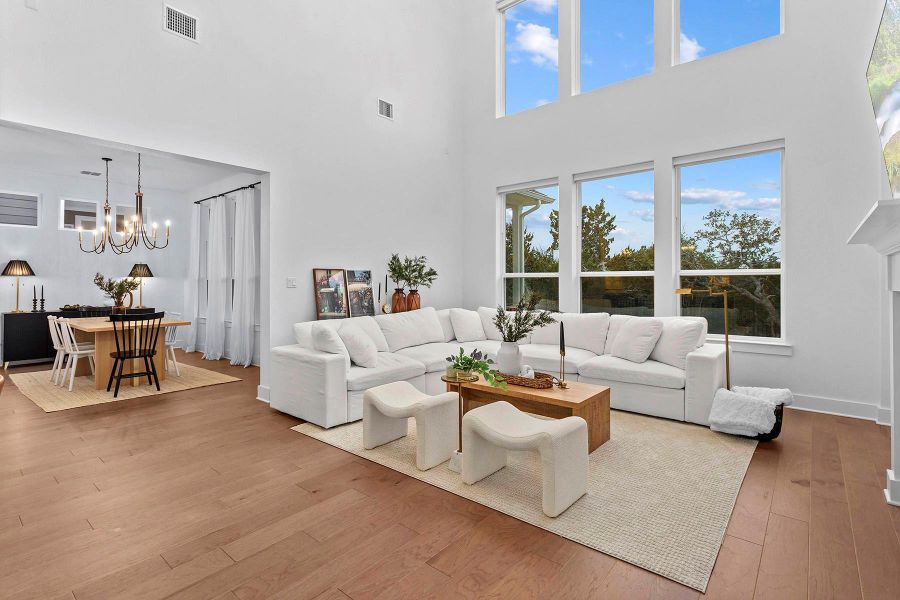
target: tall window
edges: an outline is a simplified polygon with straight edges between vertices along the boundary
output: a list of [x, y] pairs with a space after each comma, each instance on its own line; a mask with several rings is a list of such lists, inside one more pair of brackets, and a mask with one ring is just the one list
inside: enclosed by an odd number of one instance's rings
[[39, 222], [39, 214], [40, 200], [38, 195], [9, 192], [4, 192], [0, 191], [0, 225], [9, 225], [18, 226], [37, 227]]
[[75, 230], [80, 229], [88, 231], [99, 229], [97, 225], [98, 221], [97, 216], [98, 204], [94, 201], [79, 200], [64, 198], [60, 202], [61, 207], [59, 228]]
[[680, 0], [679, 62], [686, 63], [708, 55], [720, 52], [776, 35], [781, 33], [781, 0]]
[[580, 0], [580, 62], [580, 91], [585, 92], [651, 72], [654, 66], [653, 32], [654, 9], [653, 0]]
[[516, 304], [523, 295], [530, 292], [538, 294], [542, 298], [539, 307], [549, 310], [558, 310], [559, 294], [559, 220], [558, 185], [529, 188], [503, 193], [505, 213], [505, 302], [507, 306]]
[[558, 100], [558, 23], [557, 0], [525, 0], [521, 2], [502, 3], [502, 13], [504, 48], [503, 67], [505, 73], [503, 92], [504, 114], [510, 114]]
[[654, 187], [653, 170], [580, 181], [577, 184], [581, 207], [581, 312], [603, 312], [647, 316], [652, 316], [654, 309], [654, 245]]
[[[742, 156], [702, 162], [675, 164], [680, 198], [681, 252], [681, 287], [698, 289], [715, 289], [727, 284], [731, 294], [728, 310], [730, 334], [770, 338], [782, 338], [781, 295], [782, 267], [782, 243], [781, 226], [783, 149], [775, 149]], [[682, 296], [681, 314], [703, 316], [708, 320], [710, 333], [724, 333], [724, 311], [721, 297], [702, 294]]]

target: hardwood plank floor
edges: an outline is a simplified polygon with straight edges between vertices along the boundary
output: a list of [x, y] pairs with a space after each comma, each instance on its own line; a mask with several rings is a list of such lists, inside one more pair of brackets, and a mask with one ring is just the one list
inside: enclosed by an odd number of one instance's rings
[[[181, 353], [180, 361], [242, 377], [241, 382], [46, 414], [8, 382], [0, 398], [0, 598], [100, 599], [165, 598], [240, 600], [271, 598], [346, 600], [409, 598], [699, 598], [701, 593], [288, 430], [298, 422], [255, 400], [258, 372]], [[705, 596], [712, 598], [900, 598], [900, 509], [884, 504], [881, 488], [889, 456], [889, 431], [870, 422], [788, 409], [781, 438], [756, 449]], [[47, 369], [41, 366], [15, 369], [10, 372]]]

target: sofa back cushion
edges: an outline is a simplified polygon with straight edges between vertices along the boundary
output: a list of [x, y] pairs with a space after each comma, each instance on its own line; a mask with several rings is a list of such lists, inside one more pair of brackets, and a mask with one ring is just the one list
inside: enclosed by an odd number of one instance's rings
[[444, 338], [444, 332], [436, 313], [434, 307], [426, 307], [418, 310], [386, 315], [379, 315], [374, 318], [378, 324], [386, 340], [390, 353], [404, 348], [435, 342], [441, 342]]
[[296, 341], [301, 347], [312, 350], [315, 349], [312, 338], [312, 327], [315, 323], [315, 320], [310, 322], [298, 322], [293, 325], [294, 336]]
[[345, 323], [353, 323], [359, 327], [372, 341], [379, 352], [385, 352], [389, 351], [388, 345], [383, 333], [374, 318], [370, 316], [364, 316], [347, 319], [338, 319], [318, 321], [301, 322], [293, 324], [294, 336], [298, 344], [303, 347], [312, 350], [316, 349], [312, 337], [312, 329], [315, 324], [320, 324], [338, 330]]
[[454, 308], [450, 310], [450, 316], [456, 340], [460, 342], [481, 341], [487, 339], [483, 324], [478, 312], [459, 308]]
[[611, 316], [607, 313], [551, 313], [556, 322], [536, 330], [531, 334], [531, 343], [538, 344], [559, 344], [560, 322], [565, 323], [565, 339], [567, 347], [579, 348], [598, 354], [604, 353]]
[[649, 358], [681, 369], [686, 369], [686, 355], [704, 344], [705, 338], [705, 319], [699, 318], [668, 318], [662, 320], [663, 326], [661, 335]]
[[443, 342], [449, 342], [455, 339], [455, 335], [450, 314], [451, 309], [443, 309], [435, 311], [443, 331]]
[[340, 354], [344, 356], [347, 369], [351, 367], [351, 359], [346, 347], [338, 334], [337, 328], [338, 324], [331, 323], [327, 321], [312, 322], [311, 329], [311, 337], [314, 349], [323, 352], [334, 354]]
[[[482, 322], [482, 325], [486, 335], [486, 339], [498, 341], [503, 341], [503, 337], [499, 329], [494, 325], [493, 321], [497, 312], [497, 308], [482, 307], [478, 307], [477, 312]], [[530, 334], [517, 343], [521, 345], [531, 343], [531, 336]], [[515, 311], [506, 311], [508, 315], [512, 316]]]
[[636, 363], [643, 363], [648, 359], [662, 333], [663, 325], [661, 320], [655, 318], [633, 317], [624, 321], [618, 329], [612, 344], [611, 355]]
[[346, 349], [352, 363], [361, 367], [370, 368], [376, 367], [378, 355], [378, 351], [375, 344], [369, 336], [352, 320], [346, 320], [338, 330], [338, 334]]

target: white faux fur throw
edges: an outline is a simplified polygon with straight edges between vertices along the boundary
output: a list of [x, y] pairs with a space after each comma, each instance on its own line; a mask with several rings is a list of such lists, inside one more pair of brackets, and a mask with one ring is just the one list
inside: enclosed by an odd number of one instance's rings
[[733, 386], [732, 391], [737, 393], [765, 399], [777, 406], [782, 404], [789, 407], [793, 402], [793, 395], [789, 389], [782, 389], [759, 387], [753, 387]]
[[720, 388], [715, 395], [709, 419], [711, 430], [727, 433], [752, 437], [758, 434], [770, 432], [775, 424], [774, 404], [765, 399]]

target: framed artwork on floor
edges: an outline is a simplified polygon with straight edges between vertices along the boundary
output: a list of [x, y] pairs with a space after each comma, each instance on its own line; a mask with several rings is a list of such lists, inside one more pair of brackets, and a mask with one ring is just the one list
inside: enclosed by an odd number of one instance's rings
[[350, 316], [352, 317], [363, 316], [375, 316], [374, 295], [372, 285], [372, 274], [371, 270], [353, 270], [347, 269], [346, 274]]
[[346, 272], [342, 269], [319, 269], [313, 269], [314, 287], [316, 306], [316, 320], [338, 319], [350, 317], [346, 281]]

